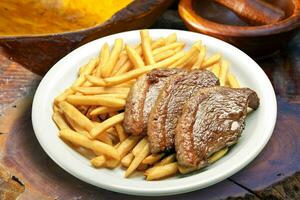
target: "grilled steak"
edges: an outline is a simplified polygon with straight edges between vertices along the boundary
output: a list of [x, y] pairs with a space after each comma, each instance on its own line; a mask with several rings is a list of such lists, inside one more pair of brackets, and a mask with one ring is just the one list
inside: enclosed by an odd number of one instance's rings
[[196, 92], [200, 89], [204, 87], [208, 87], [215, 86], [219, 84], [218, 78], [211, 72], [206, 70], [193, 70], [188, 73], [181, 74], [171, 78], [166, 82], [159, 95], [154, 106], [151, 111], [149, 116], [147, 133], [152, 153], [157, 153], [163, 151], [172, 149], [174, 146], [174, 142], [175, 130], [177, 123], [177, 121], [181, 114], [184, 103], [187, 100]]
[[136, 135], [142, 134], [146, 133], [148, 117], [151, 109], [155, 103], [160, 90], [165, 84], [165, 83], [171, 76], [188, 72], [186, 70], [176, 69], [162, 69], [160, 70], [154, 70], [140, 77], [132, 87], [128, 96], [126, 105], [125, 110], [125, 118], [123, 124], [126, 132]]
[[185, 103], [182, 114], [178, 122], [176, 129], [175, 144], [177, 155], [178, 164], [185, 166], [202, 167], [207, 164], [207, 158], [212, 154], [225, 147], [236, 143], [244, 127], [247, 110], [247, 106], [256, 109], [259, 105], [259, 99], [257, 95], [253, 90], [246, 88], [236, 89], [224, 87], [203, 88]]

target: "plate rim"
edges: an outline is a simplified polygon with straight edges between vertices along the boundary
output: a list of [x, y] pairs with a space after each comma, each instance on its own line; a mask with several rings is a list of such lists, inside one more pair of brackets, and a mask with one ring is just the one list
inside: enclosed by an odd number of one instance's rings
[[[271, 93], [270, 100], [273, 107], [274, 115], [270, 116], [270, 120], [267, 137], [265, 139], [247, 161], [238, 164], [231, 169], [226, 175], [213, 177], [210, 181], [205, 184], [205, 186], [195, 182], [184, 185], [170, 186], [166, 188], [142, 188], [144, 189], [127, 187], [112, 184], [100, 183], [75, 172], [64, 164], [60, 162], [57, 158], [50, 150], [40, 134], [40, 128], [38, 124], [39, 112], [38, 106], [42, 96], [45, 85], [59, 70], [59, 64], [77, 52], [98, 41], [105, 41], [112, 37], [120, 36], [132, 33], [136, 33], [138, 30], [129, 31], [115, 34], [100, 38], [92, 41], [75, 49], [57, 62], [48, 72], [43, 78], [38, 87], [35, 93], [32, 106], [32, 121], [33, 129], [38, 140], [43, 149], [52, 160], [71, 175], [78, 178], [83, 181], [101, 188], [121, 193], [134, 195], [149, 196], [163, 196], [167, 195], [184, 193], [204, 188], [224, 180], [239, 171], [251, 162], [262, 150], [266, 145], [272, 135], [276, 123], [277, 113], [277, 102], [275, 93], [271, 83], [267, 76], [256, 62], [246, 54], [237, 48], [223, 41], [213, 37], [198, 33], [187, 31], [171, 29], [148, 29], [150, 33], [153, 32], [159, 32], [183, 34], [191, 34], [196, 36], [199, 35], [203, 38], [208, 38], [231, 48], [232, 50], [237, 52], [249, 60], [261, 74], [267, 82], [266, 83]], [[151, 182], [158, 184], [159, 180]], [[174, 179], [169, 181], [175, 181]]]

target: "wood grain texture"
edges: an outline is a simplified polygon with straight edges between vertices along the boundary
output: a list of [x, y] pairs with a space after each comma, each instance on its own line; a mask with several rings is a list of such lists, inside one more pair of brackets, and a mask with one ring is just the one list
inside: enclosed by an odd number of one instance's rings
[[[300, 32], [282, 52], [277, 53], [268, 58], [258, 61], [271, 80], [276, 91], [278, 103], [278, 118], [274, 133], [270, 141], [260, 155], [248, 166], [232, 177], [220, 183], [205, 189], [181, 195], [163, 197], [159, 199], [275, 199], [287, 199], [298, 200], [300, 193], [300, 166], [299, 162], [300, 140], [300, 54]], [[0, 112], [3, 116], [0, 120], [0, 142], [0, 161], [10, 174], [18, 178], [22, 182], [18, 186], [20, 195], [18, 199], [145, 199], [155, 199], [150, 197], [136, 197], [114, 193], [91, 186], [73, 177], [56, 165], [41, 148], [34, 135], [31, 124], [30, 115], [32, 94], [41, 78], [23, 69], [18, 65], [3, 57], [0, 52], [0, 82], [9, 77], [12, 79], [5, 84], [0, 84], [0, 94], [4, 88], [7, 94], [0, 99], [1, 108]], [[182, 28], [182, 23], [173, 10], [165, 14], [161, 19], [168, 19], [170, 23]], [[157, 21], [155, 28], [162, 26], [167, 22]], [[14, 100], [25, 96], [29, 96], [15, 104]], [[8, 186], [8, 179], [0, 179], [0, 183], [5, 182]], [[22, 85], [26, 85], [25, 89], [20, 89]], [[19, 74], [14, 77], [14, 73]]]

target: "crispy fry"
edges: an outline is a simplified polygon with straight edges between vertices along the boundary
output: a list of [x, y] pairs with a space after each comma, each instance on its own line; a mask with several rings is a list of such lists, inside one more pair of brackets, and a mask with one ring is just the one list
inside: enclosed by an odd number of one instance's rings
[[175, 33], [171, 34], [170, 35], [166, 37], [166, 41], [165, 44], [167, 45], [173, 43], [177, 41], [177, 34]]
[[148, 173], [145, 175], [147, 176], [146, 180], [150, 181], [152, 180], [156, 180], [171, 176], [172, 175], [176, 174], [178, 170], [178, 167], [177, 162], [173, 162], [162, 166], [154, 167], [153, 170], [147, 171]]
[[79, 111], [72, 105], [66, 102], [62, 102], [59, 104], [61, 111], [62, 109], [63, 113], [74, 121], [80, 126], [86, 130], [89, 131], [93, 129], [94, 127], [93, 123], [84, 115]]
[[138, 171], [143, 171], [147, 169], [149, 165], [141, 163], [140, 163], [137, 168]]
[[131, 153], [128, 154], [122, 158], [121, 162], [122, 166], [126, 167], [127, 168], [128, 168], [134, 158], [134, 155]]
[[109, 51], [109, 46], [106, 42], [102, 47], [99, 55], [99, 62], [96, 68], [96, 75], [97, 77], [101, 77], [101, 72], [103, 67], [105, 66], [109, 59], [110, 49]]
[[154, 55], [154, 59], [157, 63], [158, 62], [170, 57], [171, 56], [175, 55], [176, 53], [175, 51], [171, 50], [167, 50], [167, 51]]
[[206, 60], [204, 60], [201, 66], [201, 68], [207, 68], [219, 62], [221, 58], [221, 54], [215, 54]]
[[113, 86], [130, 80], [138, 77], [143, 74], [148, 72], [154, 69], [160, 68], [162, 67], [166, 67], [172, 63], [179, 59], [183, 56], [184, 52], [179, 52], [174, 55], [164, 60], [153, 65], [147, 66], [143, 68], [139, 68], [125, 73], [118, 76], [108, 78], [104, 79], [101, 79], [97, 77], [87, 75], [87, 79], [94, 84], [100, 86]]
[[148, 31], [149, 30], [141, 30], [140, 32], [142, 47], [144, 57], [147, 65], [151, 65], [155, 63], [154, 59], [152, 54], [151, 41]]
[[122, 50], [123, 44], [123, 40], [121, 39], [116, 39], [114, 45], [114, 46], [108, 60], [105, 64], [101, 69], [101, 75], [104, 77], [109, 77], [111, 74], [119, 56]]
[[172, 154], [163, 159], [159, 162], [156, 164], [154, 165], [156, 166], [160, 166], [168, 164], [176, 161], [176, 154]]
[[113, 146], [112, 138], [110, 137], [108, 132], [105, 132], [105, 133], [98, 135], [96, 139], [100, 140], [100, 141], [112, 146]]
[[124, 109], [123, 107], [117, 108], [105, 107], [101, 106], [99, 107], [98, 107], [91, 111], [90, 114], [92, 116], [100, 115], [101, 114], [105, 114], [116, 111]]
[[119, 123], [123, 121], [124, 117], [124, 113], [120, 113], [107, 119], [98, 125], [93, 128], [90, 132], [92, 138], [94, 138], [108, 129]]
[[106, 94], [116, 94], [123, 93], [128, 94], [130, 89], [131, 88], [113, 87], [80, 87], [72, 87], [73, 90], [81, 93], [85, 95], [89, 95]]
[[102, 155], [100, 156], [98, 156], [94, 158], [90, 161], [92, 165], [96, 168], [104, 167], [106, 160], [106, 158]]
[[216, 75], [214, 76], [219, 77], [220, 71], [220, 65], [221, 64], [217, 63], [213, 65], [211, 69], [211, 71]]
[[120, 160], [113, 159], [107, 158], [109, 159], [106, 159], [105, 165], [106, 167], [111, 169], [115, 168], [119, 165], [120, 161]]
[[132, 150], [137, 143], [138, 143], [141, 138], [141, 136], [134, 136], [132, 135], [127, 138], [127, 139], [122, 142], [121, 143], [119, 147], [117, 149], [119, 153], [121, 158], [123, 158], [128, 152]]
[[120, 142], [123, 142], [128, 136], [125, 132], [123, 126], [120, 124], [116, 124], [115, 127], [116, 130], [119, 138]]
[[158, 154], [152, 154], [146, 157], [142, 162], [143, 164], [147, 164], [152, 165], [159, 161], [161, 158], [165, 156], [165, 153], [160, 153]]
[[144, 138], [133, 148], [132, 152], [134, 156], [138, 156], [137, 155], [143, 148], [148, 142], [146, 138]]
[[219, 76], [220, 86], [225, 86], [227, 76], [229, 65], [230, 64], [226, 61], [224, 59], [221, 63], [221, 66]]
[[154, 51], [153, 49], [153, 53], [152, 51], [153, 55], [156, 55], [169, 50], [173, 50], [180, 47], [181, 49], [185, 44], [181, 42], [176, 42], [171, 44], [155, 49]]
[[82, 135], [76, 132], [69, 129], [64, 129], [59, 132], [61, 137], [66, 140], [76, 145], [79, 145], [92, 150], [99, 155], [103, 154], [113, 158], [117, 160], [120, 160], [120, 157], [117, 150], [113, 147], [102, 142], [94, 140], [95, 141], [90, 140], [87, 136]]
[[195, 43], [187, 53], [185, 53], [185, 55], [180, 59], [170, 65], [169, 68], [172, 68], [177, 67], [182, 68], [184, 64], [188, 59], [196, 54], [200, 51], [201, 46], [201, 42], [199, 41]]
[[73, 94], [74, 94], [74, 91], [70, 88], [68, 89], [67, 89], [62, 93], [54, 99], [54, 103], [58, 105], [58, 104], [66, 99], [68, 95]]
[[65, 129], [70, 129], [70, 128], [66, 122], [65, 121], [62, 115], [58, 112], [54, 112], [52, 116], [52, 118], [56, 124], [57, 126], [60, 130]]
[[145, 66], [145, 65], [142, 59], [138, 53], [132, 48], [127, 45], [125, 47], [129, 58], [135, 69], [136, 68], [140, 68]]
[[126, 102], [124, 99], [106, 96], [100, 95], [82, 96], [70, 95], [67, 97], [67, 101], [72, 104], [75, 105], [98, 105], [116, 108], [119, 108], [125, 106]]
[[88, 131], [83, 128], [77, 123], [72, 119], [66, 115], [65, 114], [65, 118], [67, 122], [70, 126], [71, 128], [77, 132], [86, 136], [90, 135], [89, 134]]
[[130, 63], [128, 59], [128, 56], [126, 50], [124, 51], [125, 53], [124, 55], [120, 55], [120, 57], [117, 62], [114, 68], [113, 67], [112, 76], [116, 75], [117, 72], [123, 67], [127, 64], [130, 65]]
[[198, 168], [196, 167], [187, 167], [179, 165], [178, 164], [178, 169], [181, 174], [185, 174], [198, 170]]
[[238, 81], [233, 74], [229, 73], [228, 76], [227, 76], [230, 87], [235, 88], [239, 88], [240, 86], [239, 82]]
[[203, 62], [206, 56], [206, 46], [201, 46], [200, 53], [199, 53], [196, 61], [192, 67], [192, 69], [200, 69]]
[[228, 151], [228, 147], [226, 147], [222, 149], [215, 153], [211, 156], [208, 158], [209, 165], [210, 164], [211, 164], [216, 161], [223, 157]]
[[150, 152], [149, 144], [147, 143], [143, 148], [135, 157], [128, 168], [125, 173], [125, 177], [127, 177], [133, 173], [135, 169], [139, 166], [142, 161], [142, 160], [146, 158]]

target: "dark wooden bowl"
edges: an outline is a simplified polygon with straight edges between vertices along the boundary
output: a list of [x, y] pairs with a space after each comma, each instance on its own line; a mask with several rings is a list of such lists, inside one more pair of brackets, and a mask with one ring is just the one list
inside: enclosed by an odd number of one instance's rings
[[193, 31], [202, 33], [216, 37], [228, 42], [236, 46], [252, 56], [256, 57], [260, 57], [268, 55], [274, 52], [285, 45], [294, 36], [300, 25], [300, 0], [268, 0], [271, 4], [278, 6], [283, 9], [286, 15], [285, 19], [276, 23], [272, 24], [257, 26], [250, 26], [241, 20], [237, 15], [226, 8], [210, 0], [195, 1], [191, 0], [181, 0], [179, 4], [179, 13], [188, 28]]
[[129, 30], [146, 28], [153, 24], [156, 19], [172, 2], [172, 0], [136, 0], [118, 12], [109, 20], [102, 24], [89, 28], [77, 31], [44, 35], [20, 36], [0, 36], [0, 44], [11, 58], [35, 73], [42, 75], [46, 73], [58, 60], [77, 47], [90, 41], [111, 34]]

